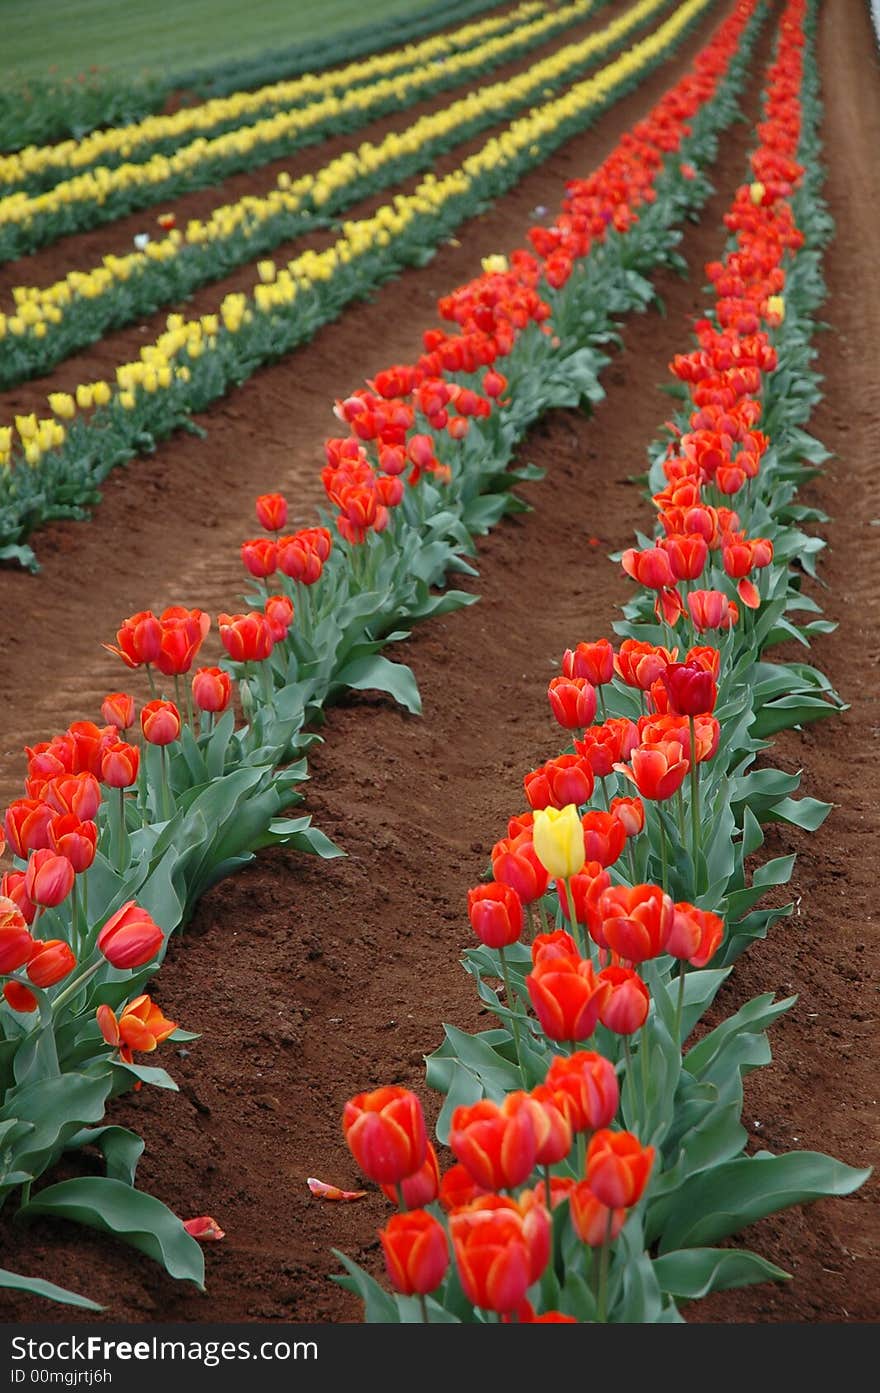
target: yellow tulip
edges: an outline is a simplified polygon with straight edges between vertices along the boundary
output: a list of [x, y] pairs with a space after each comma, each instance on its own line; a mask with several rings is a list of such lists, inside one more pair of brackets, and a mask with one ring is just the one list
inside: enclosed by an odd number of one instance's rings
[[119, 401], [124, 410], [129, 411], [135, 408], [136, 402], [136, 394], [132, 391], [126, 390], [120, 392], [118, 396]]
[[264, 284], [270, 284], [275, 280], [276, 274], [276, 264], [270, 259], [262, 260], [257, 263], [257, 268], [260, 279]]
[[750, 198], [753, 205], [758, 206], [761, 204], [765, 194], [765, 185], [760, 181], [753, 181], [750, 186]]
[[771, 295], [767, 301], [767, 312], [776, 317], [781, 323], [784, 319], [785, 315], [785, 301], [783, 296], [779, 295]]
[[585, 848], [583, 828], [576, 804], [570, 804], [560, 810], [551, 807], [534, 813], [533, 840], [536, 855], [551, 877], [558, 880], [567, 878], [580, 872], [585, 862]]
[[84, 410], [88, 409], [93, 405], [94, 399], [92, 387], [86, 384], [82, 384], [76, 387], [76, 402], [78, 407]]
[[15, 426], [22, 441], [28, 442], [36, 439], [38, 428], [37, 420], [34, 412], [27, 415], [15, 415]]
[[509, 269], [509, 263], [507, 257], [501, 254], [493, 254], [482, 258], [481, 263], [483, 271], [488, 274], [501, 274], [506, 273]]
[[49, 394], [48, 399], [51, 410], [57, 415], [65, 419], [70, 419], [76, 414], [76, 403], [70, 394], [62, 392], [54, 392]]
[[91, 384], [92, 397], [96, 406], [108, 404], [112, 392], [107, 382], [103, 381], [99, 381]]

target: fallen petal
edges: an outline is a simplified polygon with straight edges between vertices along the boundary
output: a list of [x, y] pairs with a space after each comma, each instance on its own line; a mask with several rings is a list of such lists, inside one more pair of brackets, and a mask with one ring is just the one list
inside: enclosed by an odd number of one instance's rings
[[347, 1191], [326, 1183], [313, 1177], [308, 1177], [307, 1183], [311, 1193], [324, 1199], [340, 1201], [351, 1201], [360, 1199], [366, 1196], [367, 1191], [363, 1190], [355, 1191]]

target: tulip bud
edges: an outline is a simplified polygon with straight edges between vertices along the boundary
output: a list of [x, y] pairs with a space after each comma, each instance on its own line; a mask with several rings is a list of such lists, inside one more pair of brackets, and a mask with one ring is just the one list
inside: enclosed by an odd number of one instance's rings
[[346, 1143], [364, 1174], [378, 1183], [396, 1184], [418, 1171], [423, 1164], [427, 1153], [427, 1137], [421, 1104], [414, 1093], [399, 1086], [386, 1086], [377, 1090], [357, 1095], [345, 1105], [342, 1122]]
[[533, 840], [536, 855], [550, 877], [558, 880], [577, 874], [582, 868], [586, 859], [584, 847], [584, 833], [577, 806], [572, 803], [562, 809], [546, 808], [535, 813]]
[[286, 523], [288, 514], [288, 505], [286, 499], [279, 493], [270, 493], [256, 498], [256, 514], [261, 526], [271, 532], [280, 532]]
[[582, 1242], [591, 1247], [600, 1247], [607, 1241], [612, 1241], [618, 1237], [627, 1217], [625, 1208], [610, 1209], [599, 1201], [585, 1180], [573, 1186], [569, 1194], [570, 1213], [573, 1226]]
[[37, 998], [29, 988], [19, 981], [9, 981], [4, 985], [3, 996], [12, 1009], [22, 1014], [36, 1011], [38, 1004]]
[[227, 709], [231, 696], [231, 680], [229, 674], [217, 667], [205, 667], [197, 670], [192, 679], [192, 694], [195, 705], [200, 711], [218, 713]]
[[522, 934], [522, 904], [517, 894], [510, 886], [496, 881], [468, 889], [468, 910], [472, 928], [483, 943], [492, 948], [500, 948], [516, 942]]
[[27, 966], [27, 975], [36, 987], [45, 988], [54, 985], [68, 975], [76, 967], [76, 959], [69, 945], [62, 940], [54, 939], [38, 943], [36, 951], [29, 960]]
[[123, 693], [113, 693], [107, 695], [101, 705], [101, 711], [102, 717], [106, 724], [114, 726], [121, 730], [126, 730], [134, 724], [135, 716], [135, 704], [133, 696]]
[[570, 678], [564, 676], [552, 679], [548, 688], [548, 696], [554, 717], [564, 729], [584, 729], [591, 724], [596, 714], [597, 700], [595, 687], [584, 677]]
[[156, 699], [146, 703], [141, 712], [141, 727], [145, 740], [154, 745], [166, 746], [179, 738], [181, 727], [180, 713], [173, 702]]
[[379, 1232], [389, 1280], [396, 1290], [404, 1295], [425, 1294], [435, 1290], [445, 1275], [449, 1262], [447, 1240], [443, 1227], [436, 1218], [420, 1208], [406, 1213], [395, 1214]]
[[34, 904], [43, 907], [54, 907], [61, 903], [72, 890], [75, 878], [74, 867], [65, 856], [56, 854], [48, 848], [33, 852], [28, 862], [25, 874], [25, 887], [27, 895]]
[[611, 1208], [629, 1208], [639, 1201], [647, 1184], [655, 1154], [654, 1146], [643, 1147], [632, 1133], [625, 1131], [598, 1130], [590, 1141], [586, 1162], [586, 1179], [597, 1200]]
[[105, 923], [98, 936], [97, 943], [98, 949], [113, 966], [120, 969], [128, 969], [141, 966], [149, 962], [156, 956], [164, 941], [164, 933], [147, 912], [132, 899], [127, 902]]

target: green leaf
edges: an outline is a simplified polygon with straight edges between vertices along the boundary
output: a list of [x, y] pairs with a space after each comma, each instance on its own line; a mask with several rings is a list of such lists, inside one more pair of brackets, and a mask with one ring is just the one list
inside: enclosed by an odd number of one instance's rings
[[59, 1303], [90, 1310], [101, 1311], [105, 1308], [91, 1299], [73, 1292], [41, 1278], [25, 1276], [0, 1268], [0, 1287], [30, 1293]]
[[744, 1250], [705, 1248], [691, 1248], [667, 1253], [653, 1262], [654, 1272], [662, 1290], [680, 1298], [698, 1299], [712, 1292], [768, 1281], [790, 1281], [790, 1274], [754, 1253]]
[[835, 805], [809, 797], [794, 799], [787, 797], [774, 804], [769, 810], [769, 815], [772, 819], [783, 821], [807, 831], [816, 831], [823, 823]]
[[394, 1299], [367, 1273], [361, 1267], [339, 1250], [333, 1248], [332, 1253], [344, 1266], [348, 1275], [332, 1274], [331, 1279], [339, 1285], [361, 1297], [365, 1306], [364, 1315], [366, 1323], [400, 1323], [400, 1315]]
[[378, 653], [356, 659], [344, 667], [335, 675], [334, 684], [357, 690], [376, 690], [388, 693], [403, 707], [414, 714], [421, 714], [421, 700], [413, 673], [408, 666], [392, 662]]
[[70, 1219], [101, 1231], [113, 1234], [161, 1264], [173, 1278], [192, 1281], [199, 1289], [204, 1289], [204, 1259], [199, 1243], [187, 1233], [181, 1220], [156, 1197], [135, 1189], [119, 1180], [100, 1177], [81, 1177], [52, 1185], [38, 1193], [15, 1216], [22, 1220], [45, 1216]]
[[107, 1176], [131, 1186], [135, 1183], [136, 1168], [145, 1147], [144, 1139], [128, 1129], [114, 1124], [98, 1128], [84, 1128], [68, 1139], [64, 1150], [73, 1150], [89, 1145], [97, 1146], [105, 1158]]
[[831, 1195], [847, 1195], [863, 1184], [871, 1173], [871, 1168], [857, 1169], [820, 1153], [794, 1152], [779, 1157], [765, 1153], [732, 1161], [695, 1176], [682, 1186], [661, 1238], [660, 1246], [663, 1253], [685, 1246], [700, 1247], [719, 1240], [777, 1210]]

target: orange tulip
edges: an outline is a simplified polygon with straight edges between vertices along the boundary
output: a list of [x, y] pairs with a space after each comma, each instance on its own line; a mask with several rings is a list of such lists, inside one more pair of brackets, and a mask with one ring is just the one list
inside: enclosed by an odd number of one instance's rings
[[651, 1146], [644, 1147], [632, 1133], [625, 1131], [598, 1130], [591, 1139], [586, 1157], [586, 1177], [588, 1185], [599, 1202], [613, 1209], [631, 1207], [639, 1201], [646, 1187], [655, 1156], [655, 1148]]
[[472, 1105], [462, 1105], [453, 1110], [448, 1144], [458, 1160], [466, 1166], [478, 1184], [487, 1190], [511, 1189], [523, 1183], [535, 1168], [537, 1140], [531, 1101], [525, 1092], [516, 1091], [508, 1094], [500, 1105], [486, 1098]]
[[156, 956], [164, 941], [164, 933], [147, 912], [132, 899], [125, 903], [105, 924], [98, 935], [97, 944], [99, 950], [115, 968], [124, 969], [139, 967], [149, 962]]
[[379, 1232], [388, 1276], [393, 1287], [403, 1295], [426, 1294], [435, 1290], [443, 1279], [449, 1264], [449, 1256], [446, 1235], [442, 1226], [436, 1218], [421, 1208], [405, 1213], [395, 1214]]

